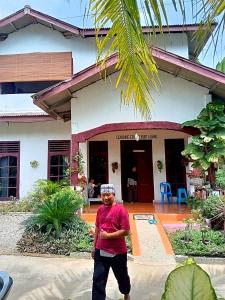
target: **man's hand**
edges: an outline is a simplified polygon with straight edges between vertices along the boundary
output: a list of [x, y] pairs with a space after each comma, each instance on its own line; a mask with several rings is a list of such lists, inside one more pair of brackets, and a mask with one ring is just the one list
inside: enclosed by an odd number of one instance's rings
[[108, 239], [109, 237], [109, 235], [106, 231], [102, 230], [101, 230], [99, 234], [101, 240], [102, 239]]

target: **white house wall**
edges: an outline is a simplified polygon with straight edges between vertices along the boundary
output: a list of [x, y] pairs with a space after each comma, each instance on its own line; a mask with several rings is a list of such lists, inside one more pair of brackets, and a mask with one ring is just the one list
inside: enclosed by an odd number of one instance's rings
[[[62, 121], [49, 121], [51, 122], [31, 123], [0, 123], [0, 141], [20, 141], [20, 198], [26, 196], [28, 192], [30, 192], [34, 183], [39, 179], [47, 179], [48, 161], [48, 140], [71, 140], [70, 122], [65, 123]], [[32, 168], [29, 162], [34, 160], [36, 160], [39, 162], [39, 166], [36, 168]]]
[[0, 54], [4, 55], [7, 54], [18, 54], [38, 52], [72, 52], [74, 69], [74, 73], [75, 73], [87, 67], [95, 62], [96, 58], [96, 49], [95, 38], [90, 38], [86, 39], [79, 37], [68, 39], [64, 38], [62, 34], [56, 30], [52, 30], [42, 25], [38, 24], [34, 24], [24, 28], [14, 33], [10, 34], [6, 40], [0, 43]]
[[[95, 38], [88, 38], [74, 37], [70, 39], [64, 38], [62, 34], [55, 30], [52, 30], [40, 24], [33, 24], [22, 29], [14, 33], [10, 34], [6, 40], [0, 42], [0, 55], [15, 54], [20, 54], [38, 52], [72, 52], [73, 62], [73, 72], [75, 73], [95, 63], [96, 61], [96, 43]], [[187, 58], [188, 56], [188, 50], [187, 35], [184, 33], [178, 33], [176, 34], [166, 34], [162, 37], [159, 35], [152, 39], [150, 43]], [[4, 109], [1, 105], [1, 112], [7, 111], [8, 112], [20, 111], [24, 110], [24, 112], [36, 111], [40, 111], [40, 109], [32, 103], [31, 94], [13, 94], [11, 95], [0, 95], [0, 104], [4, 104]], [[145, 37], [148, 41], [148, 36]]]
[[20, 113], [37, 112], [39, 113], [42, 112], [44, 111], [37, 106], [33, 104], [33, 99], [31, 98], [31, 94], [3, 94], [1, 95], [0, 96], [0, 113]]
[[[88, 130], [102, 125], [112, 123], [145, 121], [137, 111], [136, 113], [133, 105], [127, 106], [120, 104], [120, 90], [115, 88], [116, 76], [115, 74], [105, 81], [101, 80], [76, 93], [77, 98], [71, 101], [72, 123], [72, 132], [73, 134]], [[195, 118], [206, 103], [206, 96], [209, 90], [190, 82], [163, 72], [160, 72], [161, 83], [162, 87], [158, 93], [152, 92], [155, 102], [152, 107], [152, 121], [168, 121], [181, 123], [189, 119]]]

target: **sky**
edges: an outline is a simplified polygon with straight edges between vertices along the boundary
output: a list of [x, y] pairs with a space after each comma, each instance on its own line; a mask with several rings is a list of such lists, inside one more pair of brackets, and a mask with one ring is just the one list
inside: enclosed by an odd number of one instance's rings
[[[68, 23], [81, 27], [93, 27], [93, 23], [91, 13], [88, 17], [84, 18], [84, 13], [88, 6], [88, 0], [10, 0], [0, 0], [0, 19], [5, 17], [21, 9], [26, 5], [30, 5], [33, 9], [38, 10], [44, 13], [54, 17], [62, 20]], [[220, 36], [215, 55], [213, 55], [213, 47], [208, 48], [208, 44], [204, 49], [199, 57], [200, 63], [210, 67], [215, 68], [217, 62], [222, 60], [225, 55], [225, 34], [224, 36]], [[171, 4], [171, 0], [165, 0], [165, 5], [169, 13], [169, 24], [183, 24], [182, 17], [177, 14], [172, 8]], [[196, 20], [192, 18], [191, 10], [191, 0], [183, 0], [185, 4], [187, 12], [191, 12], [186, 16], [186, 23], [194, 23]]]

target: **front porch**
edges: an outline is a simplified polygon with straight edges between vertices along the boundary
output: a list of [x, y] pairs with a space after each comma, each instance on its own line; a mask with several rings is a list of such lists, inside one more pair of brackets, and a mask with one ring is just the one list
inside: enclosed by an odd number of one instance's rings
[[[123, 205], [127, 210], [129, 214], [144, 213], [154, 213], [159, 214], [157, 213], [164, 214], [184, 214], [184, 218], [186, 214], [190, 214], [191, 210], [186, 204], [180, 204], [182, 205], [174, 204], [165, 204], [163, 205], [159, 203], [126, 203], [126, 201]], [[91, 204], [90, 207], [85, 207], [84, 212], [84, 214], [95, 214], [100, 205], [99, 203], [97, 204]]]

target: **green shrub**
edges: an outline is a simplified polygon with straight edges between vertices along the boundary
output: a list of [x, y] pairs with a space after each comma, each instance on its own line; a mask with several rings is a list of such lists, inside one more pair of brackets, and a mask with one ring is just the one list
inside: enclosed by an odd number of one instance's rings
[[2, 204], [0, 206], [0, 212], [4, 213], [19, 212], [31, 212], [33, 210], [33, 206], [32, 202], [28, 199], [24, 198], [25, 199], [9, 201], [8, 203]]
[[205, 218], [211, 219], [212, 218], [219, 218], [223, 217], [224, 211], [223, 213], [224, 205], [224, 199], [218, 196], [211, 195], [206, 199], [203, 201], [202, 210], [202, 216]]
[[223, 166], [219, 169], [217, 170], [215, 176], [216, 174], [216, 183], [221, 189], [225, 190], [225, 165]]
[[187, 202], [188, 206], [192, 208], [193, 209], [197, 209], [202, 207], [203, 201], [202, 199], [198, 199], [194, 197], [189, 197], [188, 199], [187, 197]]
[[77, 216], [74, 216], [70, 222], [63, 226], [61, 233], [57, 237], [53, 234], [49, 234], [49, 233], [40, 229], [37, 225], [32, 227], [28, 227], [25, 231], [22, 237], [17, 244], [17, 248], [20, 252], [41, 253], [59, 254], [64, 255], [68, 255], [72, 252], [81, 251], [90, 252], [92, 248], [93, 244], [93, 238], [89, 234], [89, 226]]
[[61, 190], [61, 187], [59, 183], [48, 180], [43, 180], [41, 179], [36, 182], [32, 191], [28, 196], [29, 200], [35, 204], [39, 205], [39, 204], [44, 202], [48, 197]]
[[42, 205], [38, 206], [35, 212], [36, 214], [30, 221], [28, 226], [32, 227], [33, 226], [37, 226], [45, 232], [50, 234], [53, 230], [58, 237], [63, 226], [70, 222], [73, 218], [76, 211], [82, 206], [83, 202], [83, 197], [76, 192], [68, 188], [65, 188], [60, 191], [55, 193], [44, 201]]
[[225, 257], [225, 236], [221, 232], [212, 230], [207, 230], [204, 234], [204, 239], [201, 231], [192, 230], [192, 231], [188, 241], [186, 239], [186, 234], [185, 230], [179, 230], [174, 233], [171, 233], [169, 236], [173, 249], [176, 255], [206, 256]]

